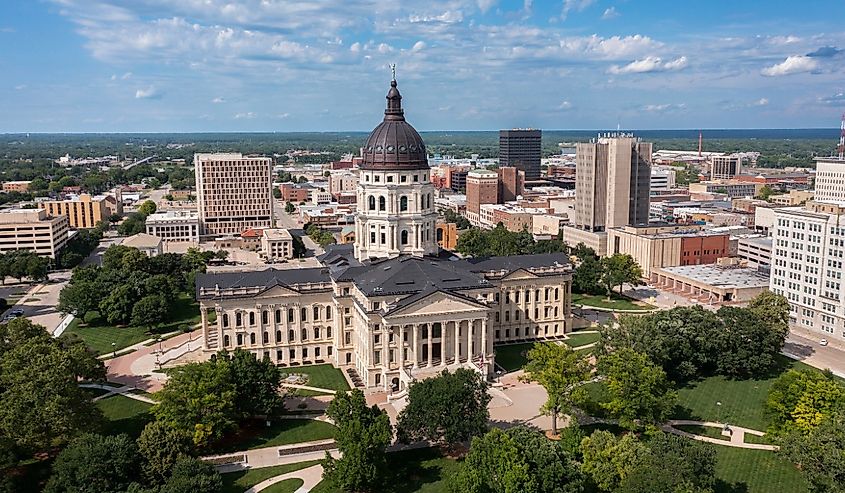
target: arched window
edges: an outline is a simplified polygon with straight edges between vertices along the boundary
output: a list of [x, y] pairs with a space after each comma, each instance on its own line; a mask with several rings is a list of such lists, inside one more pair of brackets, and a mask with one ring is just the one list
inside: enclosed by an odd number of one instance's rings
[[368, 210], [375, 210], [375, 204], [376, 204], [374, 196], [369, 196], [368, 199]]
[[407, 211], [408, 209], [408, 200], [407, 196], [401, 196], [400, 199], [400, 211]]
[[223, 316], [223, 327], [228, 327], [229, 325], [229, 317], [227, 313], [224, 313]]
[[332, 330], [331, 326], [327, 326], [326, 329], [326, 338], [331, 338], [332, 336]]
[[307, 329], [303, 328], [302, 330], [301, 328], [301, 340], [303, 340], [303, 341], [308, 339]]
[[255, 344], [256, 342], [256, 340], [255, 333], [250, 333], [250, 344]]
[[240, 312], [236, 312], [235, 322], [235, 326], [238, 327], [242, 326], [242, 315]]
[[400, 234], [400, 243], [403, 245], [407, 245], [409, 240], [409, 235], [407, 230], [402, 230]]
[[237, 334], [236, 338], [237, 342], [237, 345], [240, 346], [243, 344], [243, 335], [241, 334]]
[[301, 321], [303, 322], [307, 320], [307, 308], [303, 307], [301, 309]]
[[288, 311], [288, 322], [290, 323], [294, 323], [295, 313], [293, 308], [289, 308]]
[[294, 330], [289, 330], [288, 338], [288, 342], [293, 342], [295, 338], [295, 334]]
[[281, 343], [282, 336], [282, 332], [281, 330], [278, 330], [276, 331], [275, 342], [279, 343], [280, 341]]
[[314, 307], [313, 305], [313, 320], [319, 320], [320, 318], [320, 309], [319, 305], [315, 305]]
[[275, 309], [275, 323], [277, 324], [281, 323], [281, 310], [277, 309], [276, 311]]
[[314, 327], [313, 332], [314, 330], [314, 337], [315, 339], [319, 339], [320, 337], [320, 328], [318, 327]]
[[230, 340], [230, 336], [228, 335], [224, 335], [224, 346], [227, 347], [229, 346], [231, 341]]
[[332, 318], [332, 310], [331, 306], [326, 306], [325, 309], [326, 320], [331, 320]]
[[386, 209], [386, 200], [384, 196], [380, 196], [382, 197], [379, 197], [379, 211], [385, 211]]
[[269, 323], [269, 316], [267, 311], [262, 311], [262, 325], [263, 323], [265, 325]]
[[266, 330], [265, 332], [264, 330], [262, 340], [263, 344], [268, 344], [269, 342], [269, 334]]
[[254, 312], [250, 312], [249, 315], [249, 325], [255, 325], [255, 314]]

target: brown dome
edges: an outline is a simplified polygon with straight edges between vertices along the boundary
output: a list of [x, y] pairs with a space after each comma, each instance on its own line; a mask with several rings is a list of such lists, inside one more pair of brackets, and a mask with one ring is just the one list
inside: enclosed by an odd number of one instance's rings
[[383, 121], [370, 134], [363, 148], [363, 156], [362, 169], [377, 170], [404, 170], [429, 169], [424, 142], [420, 135], [410, 124], [405, 121], [404, 113], [401, 107], [401, 95], [398, 90], [396, 81], [392, 80], [390, 89], [387, 95], [387, 107]]

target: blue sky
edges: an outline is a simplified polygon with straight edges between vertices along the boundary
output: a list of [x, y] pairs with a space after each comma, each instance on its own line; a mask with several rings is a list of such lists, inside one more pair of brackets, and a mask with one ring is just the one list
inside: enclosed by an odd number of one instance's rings
[[388, 64], [395, 63], [408, 119], [420, 130], [481, 130], [527, 126], [554, 129], [624, 128], [628, 129], [836, 127], [845, 106], [845, 3], [841, 0], [710, 0], [706, 1], [582, 0], [2, 0], [0, 10], [0, 132], [265, 131], [370, 130], [380, 119], [390, 76]]

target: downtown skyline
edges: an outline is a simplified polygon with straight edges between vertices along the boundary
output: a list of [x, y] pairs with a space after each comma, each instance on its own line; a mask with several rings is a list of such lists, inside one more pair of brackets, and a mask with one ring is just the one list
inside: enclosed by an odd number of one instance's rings
[[716, 1], [693, 5], [660, 1], [557, 0], [553, 1], [439, 0], [428, 2], [260, 1], [54, 0], [50, 1], [4, 3], [0, 8], [0, 66], [5, 75], [0, 85], [0, 105], [5, 109], [0, 132], [356, 131], [373, 127], [372, 106], [382, 104], [390, 63], [396, 63], [399, 85], [410, 109], [408, 119], [420, 130], [486, 130], [528, 126], [553, 129], [787, 128], [834, 127], [845, 106], [842, 61], [845, 57], [845, 35], [835, 21], [845, 15], [842, 2], [821, 1], [802, 6], [787, 1], [734, 3]]

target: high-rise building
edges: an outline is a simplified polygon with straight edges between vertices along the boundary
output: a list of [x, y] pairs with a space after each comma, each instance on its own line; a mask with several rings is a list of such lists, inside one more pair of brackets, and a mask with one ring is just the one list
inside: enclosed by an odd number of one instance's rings
[[538, 129], [513, 129], [499, 131], [499, 167], [515, 167], [525, 172], [525, 180], [536, 180], [540, 178], [541, 160], [541, 140], [542, 132]]
[[197, 199], [202, 236], [238, 234], [249, 228], [272, 228], [272, 159], [268, 157], [245, 157], [238, 153], [227, 153], [223, 154], [195, 154], [194, 159]]
[[49, 216], [58, 216], [62, 215], [67, 217], [72, 228], [93, 228], [101, 221], [107, 220], [110, 215], [122, 213], [122, 203], [114, 197], [99, 195], [94, 196], [84, 193], [77, 196], [71, 196], [64, 200], [52, 200], [39, 203], [40, 208], [45, 210]]
[[52, 217], [44, 210], [25, 209], [0, 212], [0, 254], [16, 250], [25, 250], [34, 252], [39, 255], [48, 256], [55, 259], [68, 240], [69, 226], [69, 219], [64, 215], [59, 215]]
[[436, 254], [438, 250], [436, 239], [436, 224], [437, 214], [434, 204], [434, 187], [430, 180], [430, 174], [425, 145], [419, 134], [405, 119], [401, 103], [402, 98], [393, 80], [387, 96], [387, 105], [382, 123], [373, 130], [364, 146], [358, 185], [355, 255], [360, 260], [408, 254], [419, 256]]
[[480, 225], [480, 206], [486, 204], [494, 204], [498, 203], [498, 193], [499, 183], [498, 174], [494, 171], [483, 169], [477, 169], [469, 172], [467, 176], [466, 189], [467, 202], [466, 211], [466, 218], [474, 225]]
[[596, 232], [606, 231], [608, 228], [647, 223], [649, 216], [649, 193], [650, 189], [652, 144], [642, 142], [638, 139], [628, 135], [613, 135], [600, 138], [591, 142], [577, 144], [576, 202], [575, 226], [585, 230]]
[[830, 157], [819, 157], [815, 158], [816, 165], [815, 186], [815, 201], [822, 201], [845, 202], [845, 160], [837, 156]]
[[710, 165], [710, 180], [729, 179], [741, 174], [744, 161], [748, 159], [744, 154], [734, 153], [727, 155], [713, 155], [708, 158]]
[[498, 167], [497, 171], [499, 182], [499, 202], [503, 203], [517, 200], [517, 197], [523, 195], [524, 191], [525, 172], [514, 167]]

